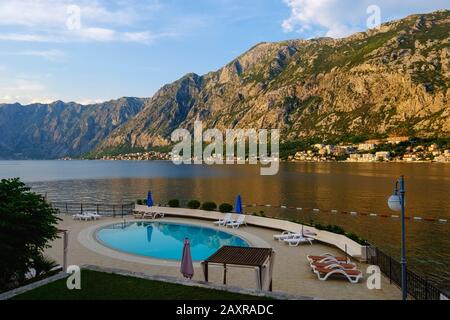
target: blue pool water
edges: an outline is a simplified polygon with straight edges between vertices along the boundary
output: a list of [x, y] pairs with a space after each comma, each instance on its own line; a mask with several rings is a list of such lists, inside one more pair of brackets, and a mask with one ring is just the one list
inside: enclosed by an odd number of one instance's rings
[[183, 246], [185, 237], [190, 238], [192, 259], [196, 261], [203, 260], [207, 258], [223, 246], [234, 246], [249, 247], [248, 243], [242, 239], [226, 232], [210, 228], [184, 224], [160, 222], [134, 222], [125, 224], [121, 223], [105, 227], [97, 231], [96, 238], [103, 244], [111, 248], [128, 253], [149, 257], [161, 259], [181, 260]]

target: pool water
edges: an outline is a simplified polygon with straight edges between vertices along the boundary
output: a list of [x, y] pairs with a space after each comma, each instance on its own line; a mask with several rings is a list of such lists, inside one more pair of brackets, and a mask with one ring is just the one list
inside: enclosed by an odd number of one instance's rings
[[135, 222], [131, 223], [121, 223], [108, 226], [97, 231], [96, 236], [97, 240], [103, 244], [113, 249], [137, 255], [160, 259], [177, 260], [181, 260], [184, 241], [185, 237], [190, 238], [192, 259], [196, 261], [204, 260], [214, 253], [223, 246], [234, 246], [249, 247], [248, 243], [244, 240], [229, 233], [211, 228], [185, 224], [161, 222]]

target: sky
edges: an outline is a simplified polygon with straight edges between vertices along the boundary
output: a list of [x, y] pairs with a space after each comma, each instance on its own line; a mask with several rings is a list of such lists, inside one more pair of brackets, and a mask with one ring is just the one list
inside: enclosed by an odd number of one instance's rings
[[27, 104], [37, 102], [48, 103], [56, 100], [73, 101], [86, 104], [114, 99], [124, 96], [150, 97], [163, 85], [174, 81], [187, 73], [194, 72], [201, 75], [218, 69], [259, 42], [268, 42], [302, 38], [306, 39], [323, 36], [339, 38], [372, 27], [378, 23], [398, 19], [414, 13], [425, 13], [441, 9], [450, 9], [450, 1], [444, 0], [198, 0], [0, 0], [0, 103], [18, 103]]

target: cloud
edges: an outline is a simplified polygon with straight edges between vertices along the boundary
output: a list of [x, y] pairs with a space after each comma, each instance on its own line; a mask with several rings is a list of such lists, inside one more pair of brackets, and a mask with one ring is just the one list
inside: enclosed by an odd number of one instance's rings
[[38, 34], [31, 34], [9, 33], [3, 33], [5, 34], [0, 33], [0, 41], [7, 41], [28, 42], [60, 42], [64, 41], [60, 38], [53, 36]]
[[81, 15], [82, 20], [89, 24], [94, 23], [117, 25], [131, 25], [138, 19], [139, 13], [130, 6], [131, 2], [122, 2], [124, 6], [120, 6], [115, 10], [106, 8], [108, 2], [102, 1], [103, 5], [98, 1], [92, 1], [80, 0], [76, 1], [62, 0], [9, 0], [0, 2], [0, 25], [20, 25], [30, 27], [59, 27], [65, 24], [67, 20], [74, 12], [68, 9], [75, 7], [78, 8]]
[[114, 41], [116, 37], [116, 31], [111, 29], [103, 28], [80, 28], [82, 29], [72, 31], [73, 35], [80, 40], [90, 40], [94, 41], [107, 42]]
[[11, 80], [8, 79], [7, 83], [0, 82], [0, 103], [14, 103], [20, 101], [24, 103], [32, 103], [38, 101], [42, 101], [55, 100], [50, 98], [49, 98], [46, 92], [48, 87], [40, 81], [24, 78], [16, 78]]
[[0, 33], [0, 41], [35, 42], [60, 42], [91, 41], [106, 42], [119, 41], [149, 43], [151, 39], [155, 38], [149, 30], [139, 28], [140, 23], [152, 15], [159, 7], [157, 1], [147, 1], [144, 6], [141, 1], [128, 0], [124, 1], [114, 1], [98, 0], [94, 1], [82, 0], [73, 1], [69, 0], [11, 0], [0, 2], [0, 25], [14, 30], [13, 32]]
[[22, 34], [14, 33], [0, 34], [0, 41], [29, 42], [54, 43], [81, 42], [132, 42], [144, 44], [149, 44], [158, 39], [165, 38], [171, 38], [176, 37], [180, 34], [176, 32], [169, 32], [153, 33], [149, 31], [129, 32], [120, 32], [113, 29], [103, 28], [82, 28], [78, 30], [66, 31], [50, 35], [42, 34]]
[[127, 42], [134, 42], [149, 43], [155, 39], [155, 36], [151, 33], [147, 31], [143, 32], [125, 32], [123, 35], [123, 40]]
[[66, 55], [63, 51], [55, 49], [50, 49], [52, 50], [32, 51], [23, 51], [15, 53], [18, 55], [29, 56], [33, 56], [43, 58], [50, 61], [60, 61], [64, 59]]
[[417, 13], [423, 13], [445, 8], [444, 1], [438, 0], [409, 0], [406, 6], [404, 1], [396, 0], [283, 0], [284, 4], [288, 6], [290, 10], [290, 16], [282, 22], [282, 28], [284, 32], [297, 32], [305, 35], [309, 37], [326, 36], [337, 38], [347, 36], [354, 32], [367, 29], [366, 21], [369, 16], [367, 13], [367, 8], [372, 5], [380, 6], [382, 22], [403, 17], [410, 14]]
[[91, 99], [87, 98], [89, 99], [84, 99], [76, 100], [75, 102], [79, 104], [84, 105], [97, 104], [102, 103], [109, 100], [110, 99]]

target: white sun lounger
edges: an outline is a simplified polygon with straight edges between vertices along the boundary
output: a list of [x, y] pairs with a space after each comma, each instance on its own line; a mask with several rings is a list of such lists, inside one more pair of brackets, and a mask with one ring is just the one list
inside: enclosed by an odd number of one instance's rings
[[313, 262], [318, 262], [322, 263], [329, 262], [346, 263], [350, 260], [346, 257], [336, 257], [335, 255], [328, 253], [323, 254], [318, 256], [312, 255], [307, 255], [307, 258], [310, 263]]
[[102, 216], [96, 213], [87, 213], [84, 215], [91, 216], [92, 218], [92, 220], [97, 220], [101, 218]]
[[143, 212], [142, 215], [142, 216], [135, 215], [135, 218], [150, 219], [164, 218], [165, 214], [161, 212], [151, 211], [147, 212]]
[[227, 224], [228, 223], [233, 221], [232, 219], [232, 215], [231, 213], [227, 213], [223, 218], [224, 219], [219, 219], [219, 220], [214, 222], [215, 225], [223, 226]]
[[357, 268], [356, 264], [350, 262], [348, 263], [342, 264], [344, 263], [338, 263], [334, 261], [330, 261], [328, 262], [324, 262], [322, 263], [318, 262], [314, 262], [310, 263], [310, 266], [312, 270], [313, 271], [318, 268], [327, 269], [336, 269], [353, 270], [357, 269]]
[[74, 216], [73, 214], [73, 219], [76, 220], [80, 220], [80, 221], [82, 220], [86, 221], [95, 219], [90, 215], [88, 214], [75, 214]]
[[272, 236], [275, 238], [273, 239], [281, 242], [287, 239], [289, 239], [297, 237], [307, 237], [311, 238], [316, 235], [315, 234], [307, 230], [306, 229], [303, 233], [299, 232], [300, 233], [296, 233], [289, 231], [284, 231], [283, 233]]
[[300, 235], [292, 238], [283, 240], [284, 242], [290, 246], [295, 247], [293, 246], [298, 246], [303, 243], [309, 243], [311, 246], [314, 239], [306, 237], [304, 237]]
[[280, 234], [274, 235], [274, 240], [280, 241], [280, 242], [285, 240], [288, 239], [292, 238], [297, 235], [302, 235], [298, 233], [294, 233], [289, 231], [285, 231]]
[[154, 219], [160, 218], [164, 218], [165, 217], [165, 213], [161, 212], [155, 212], [154, 215]]
[[227, 227], [231, 227], [235, 229], [237, 229], [242, 225], [246, 225], [245, 220], [245, 215], [241, 214], [236, 221], [232, 221], [228, 222], [225, 226]]
[[317, 275], [319, 280], [324, 281], [328, 279], [329, 277], [334, 275], [343, 276], [350, 282], [354, 284], [359, 282], [359, 281], [362, 277], [362, 272], [358, 270], [336, 269], [329, 269], [317, 268], [313, 270], [316, 275]]

